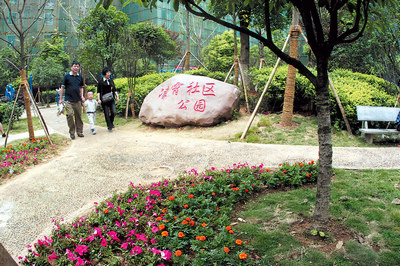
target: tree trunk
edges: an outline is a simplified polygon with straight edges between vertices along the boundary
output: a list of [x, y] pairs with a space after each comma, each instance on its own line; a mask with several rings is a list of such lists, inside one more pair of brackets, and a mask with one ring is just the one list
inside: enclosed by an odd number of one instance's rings
[[186, 52], [185, 61], [184, 70], [185, 72], [190, 70], [190, 24], [189, 15], [189, 11], [187, 11], [186, 18]]
[[[283, 110], [282, 114], [281, 125], [285, 127], [288, 127], [292, 125], [293, 110], [293, 106], [295, 93], [295, 89], [296, 75], [297, 69], [291, 65], [289, 65], [284, 97]], [[297, 11], [293, 7], [292, 24], [290, 31], [290, 49], [289, 53], [290, 57], [297, 59], [298, 57], [298, 38], [300, 33], [299, 24], [298, 26], [299, 20], [299, 15]]]
[[[281, 125], [287, 127], [292, 125], [293, 110], [293, 106], [295, 93], [295, 86], [297, 69], [291, 65], [289, 65], [284, 97], [283, 111], [282, 116]], [[289, 55], [292, 57], [297, 59], [298, 51], [298, 40], [299, 32], [296, 26], [292, 26], [291, 33], [290, 50]]]
[[[250, 42], [249, 35], [244, 33], [240, 32], [240, 45], [241, 43], [240, 60], [241, 66], [244, 73], [242, 75], [242, 82], [245, 82], [248, 89], [252, 91], [253, 85], [252, 87], [251, 81], [248, 75], [249, 70], [250, 66]], [[248, 18], [250, 13], [250, 10], [241, 10], [239, 14], [240, 26], [242, 28], [248, 28], [249, 26], [249, 22]]]
[[319, 149], [319, 168], [317, 184], [316, 204], [313, 216], [313, 227], [318, 230], [326, 230], [329, 219], [330, 189], [330, 185], [332, 173], [332, 148], [331, 129], [330, 108], [329, 91], [328, 68], [328, 56], [326, 56], [317, 61], [317, 84], [316, 89], [317, 109], [318, 127]]
[[28, 91], [26, 91], [30, 89], [28, 85], [28, 87], [25, 86], [28, 84], [26, 78], [26, 74], [25, 70], [21, 70], [20, 72], [21, 78], [21, 82], [20, 87], [23, 91], [24, 100], [24, 104], [27, 117], [28, 129], [29, 134], [29, 138], [31, 141], [36, 138], [35, 137], [33, 127], [31, 111], [30, 104], [30, 99]]

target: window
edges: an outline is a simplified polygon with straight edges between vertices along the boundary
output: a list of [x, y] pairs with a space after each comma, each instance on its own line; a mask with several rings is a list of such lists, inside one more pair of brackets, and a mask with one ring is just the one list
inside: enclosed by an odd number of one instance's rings
[[55, 5], [55, 0], [48, 0], [45, 7], [47, 9], [54, 9]]
[[53, 17], [52, 13], [45, 13], [45, 25], [53, 25]]

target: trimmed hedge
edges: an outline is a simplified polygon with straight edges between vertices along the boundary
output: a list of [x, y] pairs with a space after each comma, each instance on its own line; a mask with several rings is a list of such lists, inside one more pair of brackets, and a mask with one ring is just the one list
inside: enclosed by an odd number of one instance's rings
[[[348, 70], [340, 69], [330, 72], [330, 77], [333, 83], [341, 101], [346, 115], [353, 130], [360, 129], [360, 123], [357, 119], [356, 108], [357, 105], [377, 106], [394, 106], [398, 93], [397, 89], [395, 85], [376, 76], [358, 73], [354, 73]], [[267, 111], [282, 111], [284, 93], [286, 82], [287, 70], [287, 66], [280, 66], [277, 70], [274, 78], [266, 94], [261, 107], [260, 112]], [[315, 88], [304, 76], [297, 74], [295, 87], [295, 111], [307, 111], [316, 114], [316, 109]], [[273, 68], [272, 67], [252, 71], [252, 78], [254, 83], [259, 89], [256, 96], [257, 100], [261, 94]], [[330, 89], [331, 107], [331, 113], [332, 125], [336, 128], [345, 129], [345, 124], [337, 103], [332, 91]]]

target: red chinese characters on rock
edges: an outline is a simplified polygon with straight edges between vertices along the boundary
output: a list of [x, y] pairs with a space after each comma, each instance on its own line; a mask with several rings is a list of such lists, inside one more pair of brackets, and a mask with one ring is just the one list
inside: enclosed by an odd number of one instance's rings
[[[187, 91], [186, 91], [188, 95], [197, 94], [197, 93], [207, 97], [210, 96], [216, 96], [215, 94], [214, 87], [215, 83], [207, 83], [201, 86], [198, 82], [192, 82], [186, 87]], [[179, 89], [185, 84], [178, 82], [170, 87], [161, 89], [161, 94], [158, 96], [162, 99], [165, 99], [169, 90], [171, 90], [173, 95], [178, 96]], [[192, 109], [197, 112], [204, 112], [206, 107], [206, 99], [201, 99], [196, 101]], [[181, 99], [178, 103], [178, 109], [184, 110], [188, 110], [188, 105], [190, 102], [190, 100], [185, 100]]]
[[179, 109], [187, 110], [187, 106], [185, 104], [189, 103], [191, 101], [187, 100], [185, 101], [181, 100], [178, 104], [179, 105], [180, 103]]
[[203, 85], [203, 90], [202, 92], [203, 96], [215, 96], [214, 87], [215, 83], [205, 83], [207, 84]]
[[163, 88], [162, 87], [161, 92], [158, 97], [162, 99], [163, 101], [167, 96], [167, 94], [169, 90], [169, 87], [165, 88]]
[[179, 88], [183, 85], [185, 84], [178, 82], [174, 84], [171, 88], [172, 92], [172, 95], [176, 95], [177, 97], [179, 90]]
[[205, 110], [206, 105], [206, 101], [203, 99], [196, 101], [196, 102], [194, 106], [194, 110], [198, 112], [204, 112]]
[[194, 85], [194, 82], [191, 82], [189, 86], [186, 88], [188, 88], [187, 92], [190, 96], [190, 94], [198, 93], [200, 92], [198, 83], [197, 81]]

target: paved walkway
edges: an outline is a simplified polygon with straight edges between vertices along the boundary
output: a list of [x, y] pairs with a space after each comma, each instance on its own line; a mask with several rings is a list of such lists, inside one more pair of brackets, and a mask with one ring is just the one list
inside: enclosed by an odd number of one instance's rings
[[[279, 163], [318, 160], [318, 147], [236, 143], [203, 139], [183, 137], [177, 131], [163, 130], [151, 130], [139, 125], [128, 130], [118, 129], [109, 134], [105, 128], [97, 128], [98, 135], [93, 136], [88, 134], [88, 126], [85, 126], [85, 137], [76, 139], [65, 153], [47, 162], [43, 162], [0, 186], [0, 241], [15, 259], [26, 252], [26, 245], [31, 244], [40, 237], [50, 234], [53, 218], [63, 218], [69, 221], [88, 212], [93, 206], [93, 202], [104, 200], [114, 192], [126, 190], [131, 181], [136, 184], [142, 184], [154, 182], [164, 177], [173, 178], [183, 171], [194, 168], [200, 170], [214, 166], [218, 168], [227, 167], [234, 163], [245, 162], [252, 164], [264, 163], [268, 167], [277, 167]], [[333, 166], [338, 168], [353, 169], [398, 169], [400, 164], [400, 147], [391, 148], [334, 148]], [[41, 110], [50, 131], [68, 135], [67, 125], [64, 116], [57, 116], [55, 107]]]

